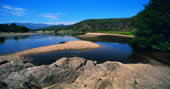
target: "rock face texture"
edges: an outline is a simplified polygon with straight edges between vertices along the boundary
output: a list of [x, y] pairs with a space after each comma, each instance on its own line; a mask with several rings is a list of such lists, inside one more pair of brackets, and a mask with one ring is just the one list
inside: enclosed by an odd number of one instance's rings
[[[170, 70], [168, 67], [158, 66], [154, 66], [147, 64], [124, 64], [117, 62], [107, 62], [100, 64], [98, 64], [94, 61], [88, 60], [81, 58], [77, 57], [73, 57], [71, 58], [62, 58], [56, 61], [56, 62], [49, 65], [35, 66], [29, 63], [24, 63], [20, 60], [16, 60], [9, 63], [6, 66], [0, 67], [0, 89], [154, 89], [170, 89], [170, 83], [169, 85], [170, 79]], [[10, 71], [9, 73], [7, 69], [11, 70]], [[6, 76], [4, 75], [7, 74]]]
[[0, 80], [3, 80], [7, 78], [11, 73], [20, 71], [29, 67], [33, 67], [33, 64], [29, 63], [24, 63], [23, 61], [19, 60], [15, 60], [13, 61], [9, 62], [11, 63], [0, 65]]
[[[169, 89], [170, 87], [170, 83], [169, 85], [170, 79], [170, 68], [161, 66], [154, 66], [147, 64], [124, 64], [117, 62], [108, 62], [110, 61], [101, 64], [97, 64], [96, 62], [90, 60], [82, 61], [80, 62], [79, 58], [70, 58], [75, 61], [74, 62], [73, 64], [76, 65], [81, 65], [81, 66], [75, 68], [80, 68], [76, 71], [80, 72], [80, 74], [73, 83], [69, 84], [59, 85], [57, 84], [50, 87], [44, 89], [154, 89]], [[64, 62], [62, 61], [60, 65], [64, 64]]]

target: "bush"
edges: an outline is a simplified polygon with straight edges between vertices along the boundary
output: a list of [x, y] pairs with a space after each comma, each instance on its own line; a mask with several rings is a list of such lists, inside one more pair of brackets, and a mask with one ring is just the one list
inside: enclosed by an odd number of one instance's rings
[[144, 10], [141, 12], [135, 17], [134, 16], [135, 23], [136, 29], [137, 27], [136, 34], [135, 32], [136, 37], [133, 41], [133, 44], [138, 47], [143, 48], [148, 48], [163, 51], [170, 51], [170, 34], [170, 4], [169, 6], [170, 0], [151, 0], [149, 4], [146, 7], [145, 5], [145, 10]]
[[31, 29], [29, 29], [23, 26], [18, 26], [14, 23], [13, 23], [9, 25], [7, 24], [0, 24], [0, 32], [27, 32]]

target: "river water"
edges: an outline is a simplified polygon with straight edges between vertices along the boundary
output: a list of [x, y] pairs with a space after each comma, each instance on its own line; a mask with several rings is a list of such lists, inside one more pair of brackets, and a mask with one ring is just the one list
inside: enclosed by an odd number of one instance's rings
[[[148, 53], [146, 52], [140, 52], [140, 56], [136, 51], [133, 51], [133, 49], [128, 43], [128, 41], [129, 39], [119, 37], [105, 36], [93, 38], [77, 38], [73, 36], [69, 35], [49, 35], [39, 34], [37, 35], [22, 36], [10, 37], [1, 37], [0, 40], [0, 55], [4, 55], [9, 54], [28, 49], [34, 48], [51, 45], [56, 44], [67, 41], [80, 40], [86, 40], [95, 42], [97, 44], [101, 45], [101, 48], [85, 50], [72, 50], [58, 51], [46, 53], [37, 54], [35, 55], [31, 55], [27, 56], [27, 57], [32, 60], [30, 61], [36, 65], [49, 64], [54, 62], [58, 59], [64, 57], [81, 57], [86, 58], [90, 60], [94, 60], [98, 62], [113, 61], [115, 61], [125, 63], [130, 63], [135, 62], [135, 63], [142, 60], [142, 62], [149, 63], [148, 58], [147, 60], [143, 60], [147, 58], [142, 57], [148, 55]], [[135, 60], [138, 59], [138, 61]], [[151, 59], [150, 57], [149, 60]]]

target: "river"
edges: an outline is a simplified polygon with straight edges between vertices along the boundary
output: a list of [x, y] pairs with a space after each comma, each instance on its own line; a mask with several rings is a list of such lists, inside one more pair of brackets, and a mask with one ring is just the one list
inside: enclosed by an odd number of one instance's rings
[[[120, 37], [106, 36], [94, 38], [85, 39], [81, 38], [76, 38], [75, 36], [67, 35], [52, 35], [38, 34], [36, 35], [21, 36], [9, 37], [1, 37], [0, 40], [0, 55], [4, 55], [9, 54], [28, 49], [34, 48], [51, 45], [56, 44], [58, 44], [66, 41], [81, 40], [86, 40], [95, 42], [97, 44], [101, 45], [101, 47], [96, 49], [82, 50], [72, 50], [58, 51], [46, 53], [37, 54], [35, 55], [31, 55], [27, 56], [31, 61], [33, 63], [36, 65], [48, 64], [52, 63], [58, 59], [64, 57], [82, 57], [86, 58], [90, 60], [94, 60], [98, 62], [113, 61], [115, 61], [125, 63], [140, 63], [138, 62], [146, 63], [150, 63], [150, 58], [151, 60], [150, 53], [152, 52], [145, 52], [141, 51], [139, 56], [139, 52], [134, 51], [132, 47], [128, 44], [128, 41], [129, 39], [122, 38]], [[154, 60], [154, 64], [160, 64], [159, 62], [155, 62]]]

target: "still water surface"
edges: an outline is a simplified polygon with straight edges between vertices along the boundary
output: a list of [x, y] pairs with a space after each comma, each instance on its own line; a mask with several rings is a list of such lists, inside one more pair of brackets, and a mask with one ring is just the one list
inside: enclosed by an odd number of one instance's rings
[[0, 55], [5, 54], [13, 53], [15, 52], [22, 51], [24, 50], [38, 47], [50, 45], [57, 44], [61, 42], [65, 41], [80, 40], [76, 38], [73, 38], [75, 37], [65, 35], [65, 36], [48, 35], [47, 35], [40, 34], [36, 35], [24, 36], [6, 37], [0, 37]]

